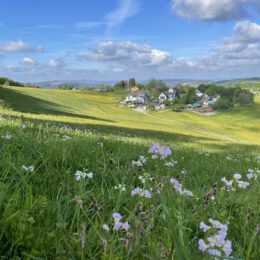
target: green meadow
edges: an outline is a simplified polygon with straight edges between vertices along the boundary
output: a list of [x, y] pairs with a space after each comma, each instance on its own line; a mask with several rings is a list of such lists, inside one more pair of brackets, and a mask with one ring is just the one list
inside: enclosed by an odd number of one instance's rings
[[[113, 93], [101, 93], [90, 91], [80, 91], [52, 90], [1, 86], [0, 94], [0, 184], [0, 259], [7, 259], [260, 259], [260, 171], [260, 96], [256, 96], [254, 105], [246, 107], [237, 107], [213, 116], [206, 116], [188, 112], [157, 111], [137, 112], [120, 104], [124, 96]], [[227, 237], [232, 243], [232, 252], [227, 257], [221, 248], [221, 256], [213, 256], [199, 249], [198, 242], [201, 238], [207, 241], [208, 233], [203, 232], [199, 227], [201, 222], [208, 224], [210, 217], [228, 226]], [[171, 148], [172, 154], [164, 159], [152, 159], [152, 154], [147, 152], [153, 144], [158, 143]], [[114, 213], [121, 213], [123, 222], [128, 222], [130, 228], [114, 230], [115, 221], [112, 217]], [[188, 190], [193, 192], [193, 196], [188, 196], [177, 191], [169, 180], [173, 178], [177, 180]], [[139, 194], [132, 196], [131, 192], [138, 187], [151, 193], [151, 199]], [[242, 174], [240, 180], [250, 184], [245, 188], [238, 187], [234, 173]], [[83, 177], [78, 181], [75, 175], [77, 171], [93, 173], [93, 177]], [[232, 189], [224, 188], [223, 176], [228, 180], [233, 180]], [[136, 166], [131, 162], [139, 160], [139, 156], [145, 156], [148, 160]], [[253, 173], [253, 178], [248, 178], [247, 173]], [[208, 232], [214, 234], [213, 228]], [[108, 228], [102, 228], [106, 224]]]

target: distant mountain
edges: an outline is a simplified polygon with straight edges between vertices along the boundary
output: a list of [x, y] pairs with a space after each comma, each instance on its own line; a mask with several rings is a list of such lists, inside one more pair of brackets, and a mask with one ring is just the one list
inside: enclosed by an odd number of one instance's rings
[[87, 86], [94, 87], [98, 87], [98, 86], [103, 84], [107, 84], [111, 85], [115, 83], [117, 81], [107, 81], [89, 80], [67, 80], [61, 81], [63, 80], [59, 80], [57, 81], [48, 81], [33, 83], [33, 85], [35, 85], [39, 86], [43, 88], [53, 89], [58, 88], [56, 87], [63, 84], [67, 84], [72, 85], [75, 87], [83, 87]]
[[[210, 84], [223, 85], [237, 87], [243, 84], [243, 88], [248, 82], [248, 86], [254, 84], [260, 84], [260, 77], [256, 77], [252, 78], [237, 79], [225, 80], [209, 80], [187, 79], [160, 79], [169, 85], [173, 87], [180, 84], [187, 84], [191, 86], [196, 87], [200, 85], [201, 84]], [[58, 86], [63, 84], [67, 84], [72, 85], [79, 88], [88, 86], [93, 87], [98, 87], [104, 84], [113, 85], [119, 80], [109, 80], [105, 81], [105, 80], [101, 81], [97, 80], [67, 80], [61, 81], [63, 80], [58, 80], [56, 81], [46, 81], [42, 82], [32, 83], [30, 84], [39, 86], [43, 88], [54, 89]], [[139, 82], [143, 84], [148, 84], [146, 83], [150, 80], [136, 80]]]

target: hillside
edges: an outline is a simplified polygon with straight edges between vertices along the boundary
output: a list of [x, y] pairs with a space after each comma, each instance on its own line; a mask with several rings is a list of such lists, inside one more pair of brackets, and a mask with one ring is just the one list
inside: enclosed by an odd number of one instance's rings
[[256, 104], [242, 108], [236, 107], [230, 111], [209, 117], [188, 112], [138, 112], [119, 105], [122, 96], [111, 93], [99, 93], [88, 91], [74, 91], [39, 89], [12, 87], [0, 87], [1, 110], [0, 133], [0, 255], [8, 259], [22, 258], [27, 259], [174, 259], [206, 260], [210, 257], [201, 250], [207, 238], [222, 230], [223, 244], [215, 246], [225, 255], [232, 255], [233, 259], [260, 259], [260, 239], [257, 231], [260, 223], [259, 193], [260, 155], [260, 97], [256, 96]]
[[[229, 112], [222, 113], [212, 117], [207, 117], [188, 112], [179, 113], [169, 112], [158, 112], [140, 113], [125, 107], [120, 106], [120, 101], [123, 96], [118, 96], [112, 93], [99, 93], [88, 91], [70, 91], [54, 90], [7, 87], [2, 87], [0, 96], [10, 110], [0, 109], [0, 113], [18, 116], [22, 114], [26, 117], [33, 118], [83, 124], [106, 126], [120, 127], [144, 130], [157, 131], [179, 134], [195, 137], [206, 137], [224, 141], [232, 141], [246, 143], [250, 142], [260, 144], [260, 137], [256, 131], [260, 126], [258, 121], [260, 113], [260, 97], [256, 96], [256, 105], [243, 108], [236, 108]], [[239, 119], [235, 117], [239, 114]]]
[[215, 84], [222, 85], [229, 87], [238, 87], [246, 89], [251, 89], [256, 91], [260, 91], [260, 78], [250, 78], [248, 79], [240, 79], [225, 81], [219, 81]]

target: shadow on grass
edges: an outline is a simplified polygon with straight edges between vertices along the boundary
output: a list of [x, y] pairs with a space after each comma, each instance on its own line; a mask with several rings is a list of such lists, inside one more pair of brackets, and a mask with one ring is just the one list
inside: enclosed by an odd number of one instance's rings
[[[170, 145], [175, 146], [175, 149], [184, 148], [188, 150], [198, 150], [204, 146], [207, 150], [222, 152], [226, 154], [239, 153], [251, 155], [260, 155], [260, 145], [256, 144], [249, 144], [229, 142], [224, 142], [218, 139], [213, 138], [192, 136], [178, 133], [172, 133], [160, 131], [152, 130], [130, 128], [114, 126], [93, 124], [82, 124], [62, 122], [57, 122], [40, 119], [29, 119], [25, 118], [24, 121], [37, 124], [38, 123], [47, 123], [55, 127], [69, 126], [74, 129], [75, 128], [81, 130], [88, 130], [101, 136], [108, 136], [126, 138], [139, 138], [145, 141], [150, 142], [161, 142]], [[21, 117], [12, 117], [18, 119]], [[196, 148], [196, 144], [198, 145]]]
[[6, 107], [19, 112], [26, 113], [39, 114], [63, 116], [73, 117], [100, 121], [109, 122], [114, 122], [114, 121], [101, 118], [92, 116], [77, 114], [64, 111], [62, 110], [67, 108], [52, 102], [47, 101], [21, 93], [17, 91], [7, 88], [0, 87], [0, 98], [4, 103]]

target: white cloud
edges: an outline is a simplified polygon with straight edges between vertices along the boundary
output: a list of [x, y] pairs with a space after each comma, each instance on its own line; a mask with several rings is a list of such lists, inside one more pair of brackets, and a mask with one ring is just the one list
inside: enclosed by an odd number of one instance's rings
[[247, 42], [254, 41], [260, 41], [260, 25], [249, 21], [241, 21], [243, 22], [239, 22], [235, 25], [234, 30], [236, 37], [237, 37], [242, 40]]
[[102, 62], [110, 62], [121, 65], [131, 65], [136, 67], [143, 66], [147, 67], [154, 66], [158, 66], [166, 63], [170, 61], [170, 53], [160, 50], [156, 49], [152, 49], [149, 45], [145, 44], [139, 44], [128, 41], [109, 41], [105, 42], [101, 42], [96, 44], [96, 45], [89, 53], [85, 54], [78, 55], [78, 59], [87, 59]]
[[32, 66], [36, 65], [36, 61], [33, 59], [29, 57], [26, 57], [21, 60], [21, 64], [27, 66]]
[[104, 22], [77, 22], [79, 23], [75, 23], [74, 26], [75, 28], [80, 29], [90, 29], [98, 27], [107, 24]]
[[172, 0], [172, 10], [179, 16], [184, 17], [190, 19], [209, 20], [230, 20], [242, 18], [250, 16], [248, 9], [248, 7], [255, 8], [260, 8], [259, 0]]
[[105, 20], [108, 25], [110, 28], [121, 24], [126, 20], [129, 18], [134, 16], [139, 13], [141, 9], [138, 0], [119, 0], [117, 8], [109, 13], [105, 16]]
[[48, 62], [48, 66], [51, 68], [60, 68], [64, 66], [64, 62], [62, 60], [54, 59], [50, 59]]
[[238, 22], [234, 27], [234, 36], [223, 40], [219, 47], [217, 49], [218, 55], [224, 55], [226, 59], [231, 59], [242, 60], [247, 59], [252, 60], [260, 58], [260, 25], [249, 21], [244, 21], [242, 22]]
[[43, 47], [41, 46], [40, 45], [35, 47], [31, 46], [27, 43], [19, 39], [20, 40], [14, 41], [10, 41], [6, 42], [1, 45], [0, 46], [0, 51], [7, 52], [28, 52], [43, 51]]

